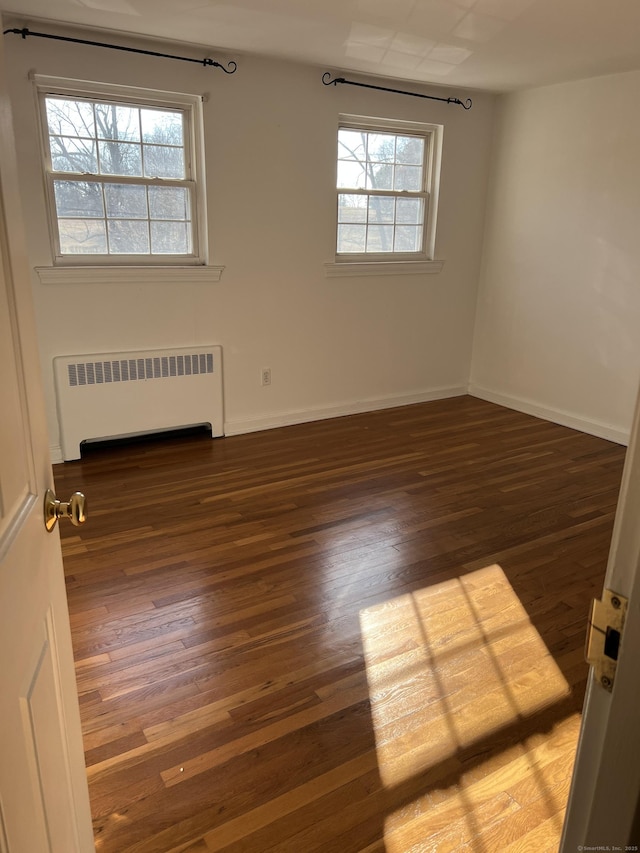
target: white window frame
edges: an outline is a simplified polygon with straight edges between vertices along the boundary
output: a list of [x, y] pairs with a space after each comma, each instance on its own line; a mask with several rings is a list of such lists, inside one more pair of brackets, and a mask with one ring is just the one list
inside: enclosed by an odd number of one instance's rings
[[[53, 264], [57, 267], [170, 267], [200, 266], [208, 264], [206, 201], [206, 188], [204, 170], [203, 99], [198, 95], [168, 92], [128, 86], [38, 75], [33, 75], [37, 100], [45, 190]], [[58, 223], [53, 184], [56, 179], [82, 180], [83, 176], [53, 170], [51, 158], [45, 99], [50, 96], [59, 96], [105, 102], [179, 110], [184, 115], [185, 163], [185, 179], [137, 179], [124, 176], [98, 175], [96, 179], [104, 183], [125, 183], [154, 185], [188, 186], [191, 190], [192, 253], [188, 254], [62, 254], [60, 250]]]
[[[335, 182], [336, 188], [334, 244], [335, 248], [335, 264], [325, 264], [327, 275], [332, 276], [360, 274], [360, 269], [369, 274], [383, 274], [393, 266], [395, 272], [412, 272], [414, 266], [416, 272], [437, 272], [442, 264], [427, 270], [424, 265], [434, 261], [437, 217], [444, 126], [428, 123], [340, 114], [338, 124], [338, 131], [344, 129], [418, 136], [425, 139], [425, 156], [422, 192], [355, 190], [337, 187], [337, 174]], [[422, 251], [407, 253], [390, 252], [380, 253], [338, 253], [337, 247], [339, 194], [344, 192], [367, 195], [392, 195], [398, 197], [420, 197], [425, 199], [425, 213], [423, 229]], [[349, 266], [356, 268], [348, 272]], [[336, 170], [338, 160], [336, 155]]]

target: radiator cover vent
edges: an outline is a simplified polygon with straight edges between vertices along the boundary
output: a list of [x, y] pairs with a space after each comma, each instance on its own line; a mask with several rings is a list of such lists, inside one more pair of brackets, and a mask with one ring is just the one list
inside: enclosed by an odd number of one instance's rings
[[209, 346], [174, 349], [61, 356], [54, 359], [54, 371], [62, 453], [64, 460], [80, 459], [80, 446], [83, 441], [112, 438], [210, 423], [213, 437], [223, 435], [222, 357], [221, 346]]
[[167, 355], [103, 361], [96, 361], [73, 363], [67, 365], [68, 375], [68, 383], [70, 387], [108, 383], [155, 379], [189, 375], [213, 374], [214, 366], [213, 352], [204, 353], [200, 352], [181, 355]]

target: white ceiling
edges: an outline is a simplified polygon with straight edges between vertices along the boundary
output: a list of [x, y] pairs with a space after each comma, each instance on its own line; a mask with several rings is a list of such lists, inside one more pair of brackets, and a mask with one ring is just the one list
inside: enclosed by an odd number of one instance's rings
[[233, 52], [250, 52], [309, 62], [333, 71], [358, 72], [450, 86], [503, 91], [640, 68], [640, 0], [3, 0], [5, 23], [35, 27], [33, 18], [164, 38], [210, 47], [201, 55], [216, 58], [216, 48], [233, 58]]

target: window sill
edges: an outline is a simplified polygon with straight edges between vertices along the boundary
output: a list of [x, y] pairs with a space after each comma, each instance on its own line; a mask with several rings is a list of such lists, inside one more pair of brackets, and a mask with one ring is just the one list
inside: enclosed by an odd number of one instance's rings
[[132, 267], [119, 267], [114, 265], [96, 267], [88, 266], [40, 267], [34, 268], [42, 284], [78, 284], [83, 285], [94, 284], [105, 285], [117, 283], [129, 285], [163, 283], [185, 284], [190, 283], [213, 283], [219, 281], [225, 268], [224, 266], [172, 266], [156, 267], [150, 266]]
[[344, 262], [324, 263], [325, 273], [326, 278], [340, 277], [413, 275], [436, 274], [440, 273], [444, 265], [444, 260], [431, 260], [429, 261], [408, 261]]

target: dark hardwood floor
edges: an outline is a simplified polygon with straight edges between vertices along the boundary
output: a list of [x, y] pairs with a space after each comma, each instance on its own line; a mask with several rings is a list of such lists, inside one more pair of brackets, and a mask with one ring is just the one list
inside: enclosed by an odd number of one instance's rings
[[83, 528], [62, 527], [62, 536], [96, 843], [98, 853], [286, 853], [410, 853], [414, 851], [557, 851], [571, 772], [587, 671], [582, 652], [589, 600], [601, 591], [625, 451], [620, 446], [469, 397], [463, 397], [224, 439], [181, 438], [109, 448], [55, 468], [56, 493], [86, 492], [90, 518]]

